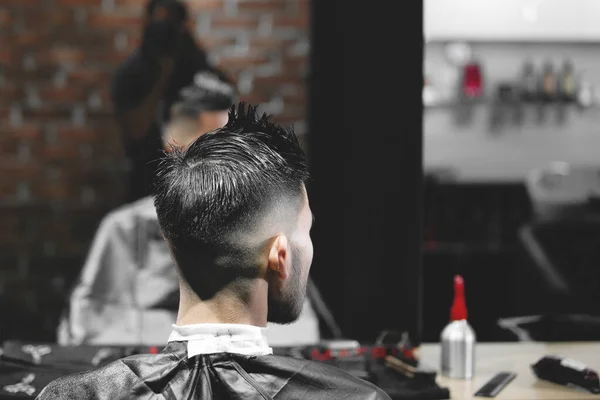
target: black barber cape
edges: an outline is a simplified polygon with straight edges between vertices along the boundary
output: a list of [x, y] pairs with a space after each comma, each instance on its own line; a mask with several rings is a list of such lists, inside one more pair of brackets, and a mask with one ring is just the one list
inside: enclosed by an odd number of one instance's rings
[[164, 350], [157, 354], [135, 355], [118, 360], [98, 369], [67, 376], [53, 381], [36, 398], [42, 400], [67, 399], [99, 399], [116, 400], [120, 399], [211, 400], [232, 400], [236, 399], [257, 400], [284, 399], [354, 399], [367, 400], [390, 399], [388, 395], [376, 386], [341, 370], [325, 364], [295, 358], [272, 355], [251, 356], [229, 353], [203, 354], [187, 358], [187, 342], [170, 342]]

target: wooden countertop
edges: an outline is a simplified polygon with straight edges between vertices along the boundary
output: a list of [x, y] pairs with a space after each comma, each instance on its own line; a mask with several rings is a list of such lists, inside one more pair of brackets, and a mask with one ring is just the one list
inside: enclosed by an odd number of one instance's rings
[[[449, 388], [451, 395], [451, 399], [479, 399], [472, 395], [493, 376], [499, 372], [506, 371], [515, 372], [518, 376], [494, 399], [527, 400], [576, 400], [593, 399], [600, 400], [600, 395], [595, 395], [585, 391], [538, 380], [531, 369], [531, 365], [545, 355], [557, 355], [573, 359], [582, 362], [592, 369], [600, 372], [600, 342], [558, 343], [523, 342], [514, 342], [510, 343], [479, 343], [476, 348], [476, 375], [472, 380], [466, 381], [449, 379], [438, 374], [438, 382], [441, 386]], [[439, 370], [440, 354], [440, 344], [423, 344], [419, 351], [420, 356], [424, 363]]]

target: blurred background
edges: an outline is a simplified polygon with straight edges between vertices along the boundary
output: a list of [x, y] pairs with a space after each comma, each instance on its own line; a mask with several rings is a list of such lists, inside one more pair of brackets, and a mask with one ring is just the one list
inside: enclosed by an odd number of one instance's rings
[[[1, 0], [0, 5], [0, 267], [0, 313], [3, 339], [54, 340], [59, 317], [82, 266], [98, 224], [105, 215], [128, 200], [127, 172], [130, 167], [125, 157], [123, 141], [114, 120], [110, 95], [111, 80], [117, 68], [140, 44], [146, 0]], [[279, 122], [293, 124], [300, 138], [304, 138], [305, 98], [305, 75], [308, 65], [309, 0], [195, 0], [188, 2], [191, 23], [196, 37], [209, 55], [211, 62], [229, 75], [236, 83], [242, 100], [261, 105], [262, 110], [274, 114]]]
[[[438, 306], [439, 301], [452, 295], [447, 284], [451, 275], [458, 272], [464, 274], [471, 319], [480, 340], [487, 341], [503, 340], [524, 332], [538, 340], [600, 339], [598, 328], [599, 283], [598, 247], [600, 236], [596, 207], [600, 178], [600, 122], [598, 90], [600, 82], [600, 3], [593, 1], [531, 0], [425, 0], [424, 5], [424, 60], [423, 117], [425, 188], [423, 265], [424, 283], [424, 335], [426, 341], [434, 341], [446, 318], [446, 310]], [[515, 316], [530, 316], [516, 321]]]
[[[424, 0], [423, 121], [423, 160], [424, 178], [422, 258], [422, 341], [435, 342], [448, 321], [452, 296], [452, 276], [460, 273], [465, 279], [470, 321], [480, 342], [517, 340], [527, 336], [542, 340], [600, 340], [598, 308], [600, 296], [600, 224], [597, 218], [600, 190], [600, 3], [593, 0]], [[118, 66], [140, 45], [145, 0], [0, 0], [0, 298], [0, 325], [3, 339], [56, 341], [56, 329], [100, 221], [108, 212], [127, 202], [129, 164], [114, 118], [110, 95], [111, 80]], [[277, 121], [293, 125], [306, 150], [307, 84], [310, 44], [310, 0], [188, 0], [193, 33], [213, 64], [231, 76], [242, 98], [275, 115]]]

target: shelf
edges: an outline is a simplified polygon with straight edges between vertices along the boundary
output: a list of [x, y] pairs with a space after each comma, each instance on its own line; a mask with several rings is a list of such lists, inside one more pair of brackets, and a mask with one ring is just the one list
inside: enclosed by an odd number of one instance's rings
[[425, 0], [424, 5], [424, 35], [427, 40], [438, 41], [449, 41], [460, 40], [472, 42], [480, 41], [491, 42], [578, 42], [600, 42], [600, 26], [597, 22], [597, 16], [600, 11], [600, 2], [593, 0], [566, 1], [562, 0], [545, 0], [534, 2], [526, 2], [522, 0], [487, 0], [483, 2], [475, 0]]

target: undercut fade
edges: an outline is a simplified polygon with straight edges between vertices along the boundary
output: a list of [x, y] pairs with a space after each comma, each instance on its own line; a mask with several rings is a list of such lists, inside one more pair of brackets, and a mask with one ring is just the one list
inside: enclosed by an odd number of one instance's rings
[[207, 299], [227, 285], [256, 277], [258, 272], [257, 255], [259, 250], [238, 239], [241, 234], [251, 233], [262, 217], [278, 204], [291, 204], [299, 213], [304, 194], [304, 185], [309, 177], [306, 158], [292, 129], [283, 127], [273, 122], [267, 114], [258, 115], [255, 107], [241, 103], [230, 108], [228, 123], [223, 127], [200, 137], [185, 150], [177, 148], [166, 154], [161, 162], [155, 183], [155, 204], [161, 229], [168, 243], [180, 273], [185, 280], [202, 299]]

